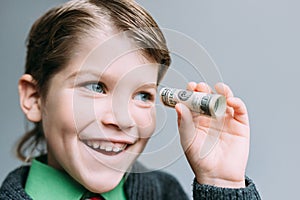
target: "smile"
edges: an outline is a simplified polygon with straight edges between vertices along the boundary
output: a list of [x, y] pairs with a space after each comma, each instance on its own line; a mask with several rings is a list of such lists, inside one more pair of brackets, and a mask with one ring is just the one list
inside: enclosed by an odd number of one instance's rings
[[82, 142], [92, 149], [98, 152], [102, 153], [106, 155], [115, 155], [120, 153], [124, 151], [129, 144], [123, 143], [114, 143], [106, 141], [97, 141], [85, 140]]

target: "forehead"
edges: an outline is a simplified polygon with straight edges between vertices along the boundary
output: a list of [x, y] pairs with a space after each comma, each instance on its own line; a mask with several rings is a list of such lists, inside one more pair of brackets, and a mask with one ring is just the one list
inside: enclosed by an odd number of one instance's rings
[[129, 81], [132, 79], [141, 79], [141, 82], [157, 82], [158, 64], [153, 61], [155, 60], [149, 58], [144, 55], [142, 50], [138, 48], [127, 38], [119, 34], [118, 35], [110, 38], [104, 36], [99, 39], [90, 39], [82, 42], [73, 58], [70, 60], [69, 64], [64, 71], [64, 76], [68, 76], [85, 77], [89, 76], [95, 78], [102, 79], [107, 78], [111, 81], [117, 81], [124, 80]]

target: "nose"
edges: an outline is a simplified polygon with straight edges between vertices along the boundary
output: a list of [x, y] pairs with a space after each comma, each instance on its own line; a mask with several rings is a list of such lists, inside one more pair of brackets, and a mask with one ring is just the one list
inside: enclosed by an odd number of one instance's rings
[[100, 115], [100, 121], [104, 126], [113, 128], [119, 131], [126, 131], [134, 127], [134, 122], [130, 114], [129, 103], [125, 98], [119, 99], [121, 98], [109, 98], [103, 106], [103, 111]]

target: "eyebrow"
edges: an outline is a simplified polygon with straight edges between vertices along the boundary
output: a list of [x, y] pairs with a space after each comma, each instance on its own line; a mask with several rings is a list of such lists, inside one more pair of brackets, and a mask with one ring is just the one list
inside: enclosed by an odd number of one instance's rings
[[66, 79], [66, 80], [73, 79], [76, 77], [85, 76], [90, 76], [90, 75], [94, 76], [94, 77], [99, 79], [103, 73], [104, 72], [98, 72], [94, 70], [80, 70], [75, 72], [74, 72], [69, 75]]
[[[66, 80], [75, 79], [76, 77], [85, 76], [92, 76], [93, 78], [97, 78], [99, 81], [100, 77], [105, 80], [106, 78], [107, 77], [101, 75], [105, 72], [98, 72], [94, 70], [81, 70], [71, 73], [66, 79]], [[158, 85], [157, 83], [151, 82], [141, 82], [139, 88], [153, 88], [157, 89]]]
[[155, 88], [156, 89], [157, 88], [157, 84], [155, 83], [140, 83], [142, 84], [138, 87], [141, 88]]

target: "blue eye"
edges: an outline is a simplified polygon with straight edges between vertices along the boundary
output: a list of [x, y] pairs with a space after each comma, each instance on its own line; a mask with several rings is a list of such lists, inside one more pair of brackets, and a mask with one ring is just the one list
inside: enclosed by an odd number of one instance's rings
[[105, 93], [105, 87], [103, 83], [91, 83], [84, 86], [87, 88], [87, 89], [97, 93]]
[[154, 98], [153, 97], [150, 93], [143, 92], [141, 92], [137, 94], [134, 98], [136, 100], [142, 101], [145, 102], [150, 101]]

